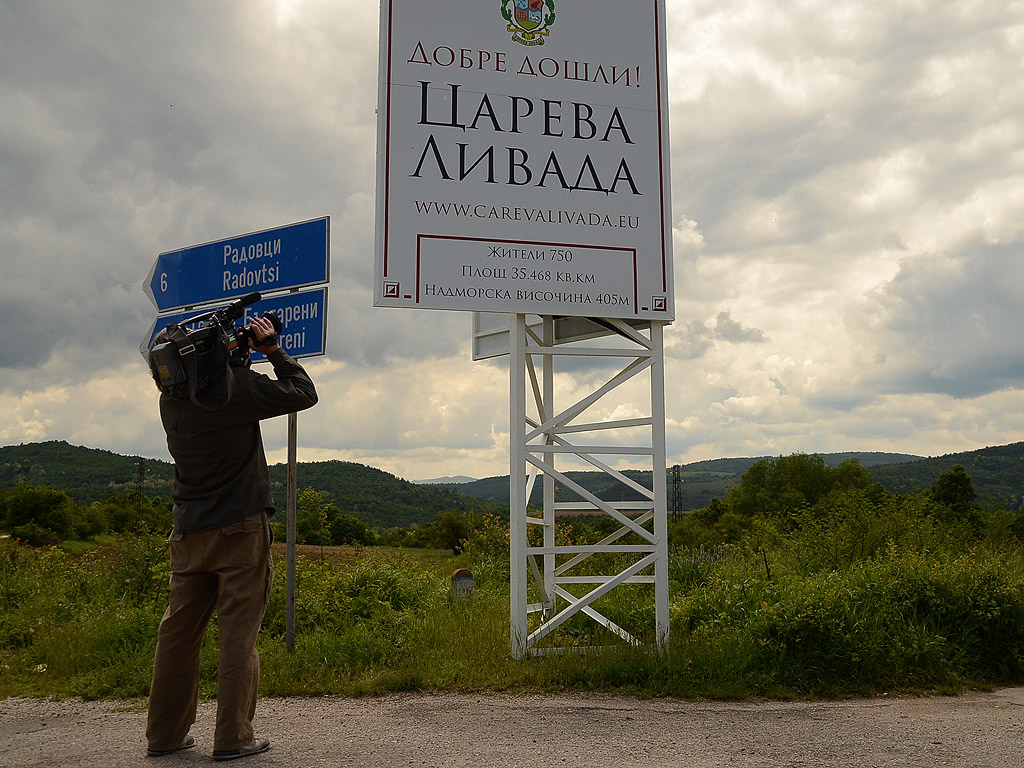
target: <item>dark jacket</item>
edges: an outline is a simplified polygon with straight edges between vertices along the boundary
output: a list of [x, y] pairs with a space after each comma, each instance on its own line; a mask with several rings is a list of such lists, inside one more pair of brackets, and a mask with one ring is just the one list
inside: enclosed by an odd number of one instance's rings
[[[273, 515], [275, 508], [271, 492], [259, 421], [309, 408], [317, 402], [317, 393], [311, 380], [299, 363], [280, 349], [267, 356], [274, 368], [275, 379], [246, 367], [231, 367], [230, 373], [234, 378], [233, 394], [227, 405], [217, 410], [205, 410], [186, 398], [161, 395], [160, 412], [169, 450], [176, 466], [172, 491], [174, 531], [184, 533], [222, 527], [239, 521], [261, 510]], [[201, 393], [200, 402], [218, 405], [224, 401], [227, 389], [224, 377]]]

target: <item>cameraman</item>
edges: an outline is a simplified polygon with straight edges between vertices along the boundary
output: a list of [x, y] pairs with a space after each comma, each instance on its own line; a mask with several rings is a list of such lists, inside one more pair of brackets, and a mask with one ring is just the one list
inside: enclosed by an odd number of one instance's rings
[[[171, 574], [169, 604], [159, 626], [146, 732], [149, 756], [158, 756], [196, 745], [189, 731], [196, 718], [201, 642], [213, 610], [218, 612], [219, 646], [217, 710], [213, 759], [226, 760], [266, 751], [271, 742], [254, 736], [252, 723], [258, 694], [259, 662], [256, 645], [272, 583], [271, 536], [268, 516], [275, 513], [259, 421], [309, 408], [318, 401], [314, 384], [299, 363], [279, 346], [272, 321], [260, 316], [250, 321], [248, 346], [268, 356], [276, 378], [252, 371], [248, 360], [225, 367], [219, 378], [206, 385], [214, 402], [227, 402], [221, 409], [207, 410], [186, 397], [162, 393], [159, 411], [176, 472], [172, 489], [174, 526], [170, 539]], [[157, 378], [152, 355], [149, 363]]]

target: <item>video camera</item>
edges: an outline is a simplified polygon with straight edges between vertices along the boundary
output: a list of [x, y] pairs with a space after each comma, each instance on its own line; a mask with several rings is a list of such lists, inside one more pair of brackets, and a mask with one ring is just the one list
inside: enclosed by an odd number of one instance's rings
[[[162, 391], [177, 396], [192, 397], [225, 372], [228, 367], [245, 365], [249, 358], [249, 340], [258, 341], [248, 326], [235, 326], [235, 321], [242, 317], [246, 307], [260, 300], [262, 294], [255, 292], [241, 297], [225, 307], [195, 316], [180, 323], [170, 323], [158, 337], [149, 354], [149, 361], [155, 380]], [[280, 318], [273, 312], [264, 315], [274, 325], [275, 335], [259, 342], [260, 346], [273, 345], [282, 329]]]

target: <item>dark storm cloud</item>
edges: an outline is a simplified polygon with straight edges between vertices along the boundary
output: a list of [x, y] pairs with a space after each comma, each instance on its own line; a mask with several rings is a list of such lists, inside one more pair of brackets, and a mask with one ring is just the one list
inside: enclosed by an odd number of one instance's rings
[[48, 358], [58, 332], [54, 314], [45, 304], [17, 296], [9, 296], [0, 301], [0, 327], [5, 329], [0, 364], [1, 368], [27, 369], [44, 363]]
[[729, 312], [722, 311], [718, 314], [715, 324], [715, 336], [724, 341], [735, 343], [749, 342], [760, 343], [765, 343], [767, 339], [761, 330], [754, 328], [747, 328], [732, 318]]
[[998, 246], [976, 243], [956, 254], [922, 256], [904, 261], [898, 275], [876, 293], [857, 315], [869, 333], [875, 357], [881, 361], [877, 373], [877, 384], [882, 391], [942, 393], [956, 397], [977, 397], [1003, 388], [1024, 386], [1024, 292], [1024, 246]]
[[[142, 281], [159, 252], [332, 213], [354, 192], [372, 184], [375, 80], [364, 75], [375, 65], [373, 46], [365, 50], [361, 68], [332, 67], [334, 89], [308, 85], [304, 78], [321, 78], [322, 72], [289, 68], [288, 40], [308, 52], [318, 36], [333, 33], [322, 54], [309, 54], [316, 66], [328, 67], [332, 51], [342, 57], [348, 24], [356, 24], [360, 14], [341, 15], [317, 28], [274, 29], [266, 14], [249, 14], [244, 4], [91, 2], [87, 4], [5, 3], [0, 9], [4, 43], [0, 48], [0, 98], [6, 106], [0, 118], [0, 225], [6, 265], [15, 266], [23, 287], [0, 283], [0, 302], [10, 307], [17, 298], [44, 307], [48, 323], [39, 323], [36, 312], [7, 312], [11, 336], [34, 339], [26, 349], [5, 354], [0, 368], [47, 360], [62, 343], [61, 329], [73, 324], [84, 331], [78, 342], [122, 340], [121, 361], [131, 358], [155, 313], [141, 291]], [[351, 239], [361, 236], [367, 249], [373, 244], [372, 217], [353, 234], [338, 227], [332, 273], [338, 279], [331, 307], [351, 306], [362, 294], [348, 295]], [[112, 362], [109, 351], [93, 357], [98, 367]], [[346, 335], [348, 348], [364, 334]], [[357, 256], [372, 266], [372, 251]]]
[[749, 328], [732, 318], [729, 311], [720, 311], [714, 320], [706, 323], [692, 320], [672, 329], [670, 340], [671, 355], [683, 359], [697, 359], [703, 357], [715, 349], [715, 342], [731, 344], [753, 343], [762, 344], [768, 341], [763, 332], [755, 328]]

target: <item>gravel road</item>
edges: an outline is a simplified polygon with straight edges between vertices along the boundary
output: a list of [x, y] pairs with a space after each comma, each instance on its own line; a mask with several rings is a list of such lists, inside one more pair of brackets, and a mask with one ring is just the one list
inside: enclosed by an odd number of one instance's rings
[[[344, 766], [387, 768], [400, 766], [608, 768], [657, 767], [687, 768], [838, 767], [863, 768], [900, 767], [1024, 768], [1024, 687], [950, 697], [891, 697], [833, 702], [784, 702], [722, 703], [596, 695], [406, 694], [364, 699], [335, 698], [263, 699], [258, 710], [257, 732], [272, 739], [271, 751], [230, 763], [248, 768], [310, 768]], [[62, 768], [167, 768], [211, 765], [213, 702], [202, 703], [194, 731], [197, 748], [161, 758], [144, 757], [144, 702], [51, 701], [15, 698], [0, 701], [0, 766]]]

